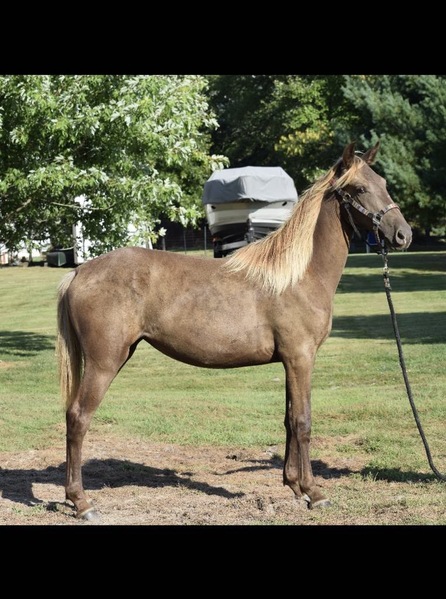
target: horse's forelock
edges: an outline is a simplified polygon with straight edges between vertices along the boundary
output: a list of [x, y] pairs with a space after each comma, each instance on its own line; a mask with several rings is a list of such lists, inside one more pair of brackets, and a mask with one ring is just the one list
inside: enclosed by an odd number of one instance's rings
[[[342, 187], [352, 182], [355, 178], [359, 170], [368, 165], [360, 156], [355, 155], [353, 162], [350, 168], [340, 173], [336, 180], [336, 187]], [[334, 173], [339, 172], [339, 168], [342, 163], [342, 159], [341, 158], [333, 168]]]

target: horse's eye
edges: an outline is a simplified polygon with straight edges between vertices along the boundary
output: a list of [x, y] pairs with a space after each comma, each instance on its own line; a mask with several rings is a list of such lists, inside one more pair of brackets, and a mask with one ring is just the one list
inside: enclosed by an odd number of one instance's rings
[[365, 188], [363, 187], [359, 187], [357, 190], [358, 195], [359, 194], [362, 194], [366, 192]]

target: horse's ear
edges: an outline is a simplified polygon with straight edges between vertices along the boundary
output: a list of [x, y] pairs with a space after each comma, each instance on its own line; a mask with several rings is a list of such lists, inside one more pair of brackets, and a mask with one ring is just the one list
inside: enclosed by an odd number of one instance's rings
[[380, 145], [380, 142], [378, 141], [373, 148], [370, 149], [365, 152], [361, 157], [367, 164], [371, 165], [374, 161]]
[[355, 147], [356, 143], [352, 142], [344, 148], [342, 159], [343, 165], [346, 170], [347, 170], [352, 166], [355, 154]]

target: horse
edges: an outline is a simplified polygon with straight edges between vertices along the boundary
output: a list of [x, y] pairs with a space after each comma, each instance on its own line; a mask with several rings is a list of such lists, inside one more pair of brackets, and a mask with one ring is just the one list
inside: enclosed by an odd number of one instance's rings
[[75, 517], [90, 520], [100, 519], [100, 514], [86, 495], [82, 479], [82, 445], [93, 416], [111, 383], [143, 340], [171, 358], [197, 367], [226, 369], [281, 362], [284, 368], [286, 405], [284, 421], [286, 440], [282, 482], [311, 509], [332, 505], [314, 479], [310, 458], [311, 414], [311, 379], [317, 351], [331, 332], [334, 297], [347, 260], [351, 241], [355, 231], [372, 231], [383, 251], [406, 250], [412, 241], [412, 231], [398, 206], [390, 199], [385, 180], [371, 168], [380, 145], [379, 141], [364, 153], [355, 152], [355, 142], [349, 143], [333, 166], [304, 192], [287, 221], [267, 236], [239, 249], [228, 257], [214, 259], [139, 247], [122, 247], [85, 262], [65, 275], [58, 286], [56, 352], [61, 393], [66, 403], [66, 500], [74, 505]]

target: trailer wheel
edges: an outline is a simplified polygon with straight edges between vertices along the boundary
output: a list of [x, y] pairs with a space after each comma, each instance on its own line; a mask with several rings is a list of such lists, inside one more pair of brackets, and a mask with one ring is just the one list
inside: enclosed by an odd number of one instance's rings
[[224, 255], [222, 247], [222, 242], [220, 241], [214, 241], [214, 258], [222, 258]]

